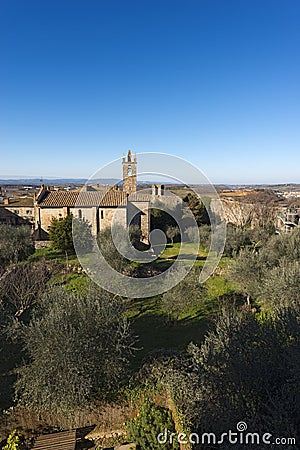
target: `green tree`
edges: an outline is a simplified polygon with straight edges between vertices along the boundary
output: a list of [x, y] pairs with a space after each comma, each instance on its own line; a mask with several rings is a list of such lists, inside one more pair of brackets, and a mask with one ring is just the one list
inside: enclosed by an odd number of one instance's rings
[[296, 229], [292, 232], [287, 234], [274, 235], [261, 249], [260, 252], [262, 258], [265, 262], [266, 267], [270, 269], [274, 267], [279, 265], [281, 259], [284, 259], [288, 261], [300, 261], [300, 229]]
[[[230, 308], [220, 312], [214, 329], [208, 332], [202, 345], [189, 344], [187, 355], [173, 356], [171, 362], [169, 356], [165, 361], [151, 362], [150, 369], [143, 368], [143, 377], [147, 376], [147, 383], [166, 389], [183, 416], [184, 423], [188, 424], [191, 430], [200, 436], [209, 432], [219, 436], [230, 429], [236, 429], [236, 424], [242, 420], [248, 424], [249, 430], [260, 434], [267, 432], [277, 436], [293, 436], [298, 443], [300, 426], [300, 310], [299, 303], [277, 308], [271, 317], [258, 320], [255, 315]], [[194, 445], [195, 449], [210, 449], [214, 447], [213, 442], [200, 444]], [[232, 444], [223, 442], [222, 449], [232, 449]], [[261, 444], [250, 446], [256, 450], [262, 449]], [[239, 448], [249, 448], [248, 444]]]
[[211, 243], [211, 227], [208, 225], [204, 225], [206, 224], [199, 226], [199, 234], [200, 246], [204, 248], [207, 252], [209, 250]]
[[251, 245], [251, 241], [249, 237], [249, 230], [245, 228], [234, 226], [230, 224], [227, 226], [226, 241], [224, 251], [225, 256], [233, 257], [237, 255], [241, 249], [245, 248]]
[[[169, 323], [175, 324], [178, 322], [180, 315], [187, 311], [190, 307], [194, 306], [199, 308], [202, 305], [205, 298], [206, 289], [203, 285], [199, 283], [199, 275], [195, 270], [191, 270], [188, 274], [181, 282], [163, 294], [161, 300], [163, 309], [166, 311]], [[172, 277], [172, 271], [170, 275]]]
[[141, 245], [142, 233], [141, 228], [137, 225], [133, 225], [133, 224], [129, 226], [129, 238], [131, 243], [135, 248], [139, 249]]
[[183, 198], [183, 200], [191, 211], [198, 226], [205, 224], [209, 225], [210, 221], [208, 213], [205, 205], [201, 199], [194, 193], [189, 193], [188, 195]]
[[9, 225], [0, 224], [0, 263], [4, 266], [11, 264], [15, 264], [25, 259], [34, 252], [34, 244], [32, 238], [31, 231], [30, 227], [26, 226], [16, 227]]
[[[174, 433], [176, 437], [174, 422], [172, 418], [172, 414], [170, 410], [155, 405], [148, 400], [144, 400], [139, 406], [139, 411], [136, 417], [127, 421], [126, 428], [127, 440], [130, 442], [135, 442], [139, 450], [149, 449], [150, 450], [160, 449], [162, 448], [162, 444], [158, 442], [158, 435], [165, 432], [167, 429], [167, 440], [169, 440], [170, 434]], [[166, 442], [163, 447], [169, 450], [172, 449], [179, 449], [179, 445], [175, 436], [172, 443]]]
[[73, 219], [72, 215], [68, 215], [64, 218], [59, 218], [61, 219], [53, 218], [50, 225], [48, 230], [52, 248], [58, 251], [64, 252], [66, 253], [70, 252], [74, 252], [73, 238], [72, 233], [72, 223]]
[[53, 291], [45, 296], [36, 308], [31, 321], [28, 326], [23, 326], [20, 332], [28, 358], [26, 363], [19, 369], [19, 377], [16, 383], [16, 395], [20, 404], [39, 410], [73, 410], [90, 401], [93, 396], [113, 390], [125, 376], [127, 363], [132, 349], [132, 339], [130, 334], [129, 325], [124, 315], [123, 302], [100, 289], [92, 288], [87, 295], [83, 296], [68, 293], [61, 288]]
[[171, 240], [173, 246], [174, 240], [174, 239], [178, 237], [180, 234], [180, 232], [179, 227], [169, 226], [166, 229], [166, 234], [167, 238]]
[[[114, 243], [112, 235], [112, 229], [109, 227], [107, 227], [103, 230], [101, 230], [97, 237], [97, 242], [100, 250], [105, 259], [111, 267], [113, 267], [117, 272], [123, 273], [127, 271], [130, 266], [129, 260], [119, 252]], [[126, 236], [127, 230], [123, 226], [119, 225], [114, 225], [113, 231], [117, 242], [122, 252], [126, 253], [129, 236]]]
[[20, 316], [28, 309], [38, 301], [45, 291], [47, 282], [51, 276], [51, 271], [44, 260], [39, 263], [35, 264], [30, 263], [14, 265], [9, 267], [0, 278], [0, 298], [4, 305], [8, 306], [16, 317]]
[[238, 256], [232, 263], [229, 268], [229, 278], [233, 281], [237, 282], [240, 290], [247, 298], [248, 305], [250, 305], [252, 301], [257, 299], [260, 293], [260, 286], [265, 275], [265, 269], [264, 262], [258, 253], [252, 250], [248, 249], [243, 249]]
[[151, 230], [159, 229], [165, 232], [167, 227], [171, 226], [176, 227], [177, 225], [177, 221], [180, 221], [182, 218], [182, 209], [179, 203], [173, 207], [168, 207], [164, 202], [156, 201], [150, 211], [150, 224]]
[[91, 252], [93, 248], [93, 244], [94, 240], [91, 231], [91, 226], [86, 220], [75, 218], [73, 216], [72, 231], [73, 243], [75, 243], [75, 249], [79, 254], [83, 254]]
[[297, 305], [300, 301], [300, 261], [289, 261], [285, 259], [282, 259], [278, 266], [266, 272], [263, 282], [260, 286], [260, 298], [263, 303], [273, 308], [277, 306], [288, 306], [294, 301]]
[[193, 226], [189, 227], [185, 230], [185, 234], [188, 241], [191, 242], [197, 242], [197, 239], [199, 239], [199, 245], [206, 251], [208, 251], [210, 247], [211, 239], [211, 229], [210, 225], [205, 225], [205, 224], [198, 227]]

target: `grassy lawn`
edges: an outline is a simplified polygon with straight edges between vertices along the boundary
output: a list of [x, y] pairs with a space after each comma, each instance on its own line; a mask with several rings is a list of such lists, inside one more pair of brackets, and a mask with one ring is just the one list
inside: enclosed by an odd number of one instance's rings
[[224, 276], [220, 275], [214, 275], [209, 278], [206, 282], [208, 300], [212, 301], [232, 293], [236, 292], [236, 289], [233, 283], [229, 282]]
[[197, 246], [193, 243], [189, 243], [185, 242], [181, 243], [177, 242], [172, 245], [173, 244], [167, 244], [167, 245], [164, 251], [160, 257], [161, 258], [163, 259], [176, 258], [181, 250], [182, 255], [198, 255], [196, 256], [200, 258], [204, 258], [207, 256], [207, 252], [202, 248]]
[[127, 314], [131, 322], [133, 333], [139, 338], [136, 345], [139, 349], [135, 357], [133, 369], [138, 369], [147, 356], [152, 353], [161, 349], [184, 351], [189, 343], [192, 342], [200, 344], [203, 340], [206, 332], [211, 328], [212, 324], [211, 317], [217, 312], [222, 301], [222, 297], [234, 292], [234, 287], [222, 276], [213, 276], [206, 282], [207, 288], [207, 298], [199, 305], [195, 305], [183, 313], [180, 317], [177, 325], [171, 325], [167, 323], [167, 317], [161, 306], [160, 300], [160, 296], [149, 298], [131, 300], [128, 306]]
[[[48, 260], [57, 261], [61, 263], [66, 263], [66, 254], [62, 252], [57, 251], [51, 248], [41, 248], [43, 249], [38, 249], [27, 259], [30, 261], [38, 261], [44, 258]], [[70, 253], [67, 258], [68, 260], [68, 264], [75, 264], [79, 262], [75, 253]]]
[[[207, 330], [211, 327], [211, 316], [218, 311], [223, 300], [223, 298], [235, 292], [235, 286], [225, 278], [224, 274], [220, 275], [213, 275], [206, 282], [207, 294], [205, 299], [199, 305], [195, 305], [187, 310], [180, 316], [177, 325], [172, 325], [168, 324], [166, 314], [161, 305], [161, 296], [152, 297], [152, 298], [129, 300], [128, 305], [127, 314], [132, 324], [134, 334], [138, 337], [137, 345], [140, 349], [135, 358], [135, 368], [139, 367], [146, 356], [160, 349], [176, 350], [181, 351], [185, 350], [189, 342], [201, 343]], [[162, 255], [156, 262], [157, 267], [163, 265], [165, 269], [173, 262], [169, 260], [177, 257], [180, 247], [180, 242], [173, 245], [169, 244]], [[204, 266], [206, 253], [200, 249], [195, 265], [198, 266]], [[229, 265], [230, 258], [223, 258], [221, 265], [224, 269]], [[190, 248], [192, 244], [184, 244], [185, 251], [190, 255]]]
[[200, 343], [203, 339], [205, 333], [209, 326], [209, 320], [202, 314], [194, 317], [187, 315], [182, 317], [178, 324], [174, 325], [167, 324], [166, 315], [162, 309], [160, 303], [160, 297], [151, 297], [153, 298], [131, 300], [131, 302], [128, 306], [127, 314], [131, 322], [133, 333], [138, 338], [136, 346], [139, 350], [136, 355], [133, 365], [133, 369], [138, 369], [147, 355], [162, 349], [184, 351], [189, 342]]
[[[166, 314], [161, 305], [161, 296], [142, 299], [131, 299], [127, 301], [127, 315], [132, 325], [133, 334], [138, 337], [136, 346], [140, 349], [134, 358], [133, 370], [137, 370], [141, 365], [143, 360], [150, 354], [161, 349], [184, 351], [189, 342], [201, 343], [207, 330], [211, 325], [211, 317], [218, 309], [223, 297], [235, 293], [235, 287], [227, 281], [223, 274], [218, 274], [210, 277], [206, 282], [207, 294], [205, 299], [198, 305], [194, 305], [181, 315], [176, 325], [168, 324]], [[67, 290], [83, 294], [88, 285], [88, 277], [84, 274], [71, 273], [66, 276], [64, 283]], [[162, 255], [154, 264], [163, 269], [170, 267], [180, 251], [181, 243], [175, 243], [174, 245], [168, 244]], [[31, 261], [37, 261], [43, 258], [50, 260], [55, 260], [65, 264], [67, 259], [63, 253], [54, 251], [50, 248], [37, 250], [31, 257]], [[197, 259], [194, 266], [203, 266], [206, 260], [207, 252], [200, 248], [197, 253]], [[190, 243], [182, 243], [182, 250], [185, 255], [195, 254], [195, 246]], [[226, 269], [231, 259], [222, 257], [219, 267]], [[78, 263], [76, 255], [68, 255], [69, 265]]]

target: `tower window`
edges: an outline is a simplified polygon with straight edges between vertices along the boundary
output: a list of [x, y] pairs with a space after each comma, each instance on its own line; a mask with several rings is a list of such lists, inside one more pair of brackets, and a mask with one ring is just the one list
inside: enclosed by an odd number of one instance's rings
[[132, 166], [130, 165], [128, 165], [128, 171], [127, 172], [128, 176], [131, 176], [132, 174]]

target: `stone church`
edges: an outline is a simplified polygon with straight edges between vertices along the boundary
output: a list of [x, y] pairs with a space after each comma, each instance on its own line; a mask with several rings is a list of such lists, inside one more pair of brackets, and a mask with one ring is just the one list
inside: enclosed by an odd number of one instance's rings
[[[126, 226], [132, 223], [136, 224], [141, 227], [143, 241], [148, 241], [150, 230], [150, 214], [149, 209], [152, 195], [137, 192], [137, 159], [135, 154], [134, 157], [129, 149], [127, 156], [123, 156], [122, 160], [123, 172], [123, 185], [121, 190], [118, 185], [110, 187], [105, 190], [86, 185], [80, 190], [69, 191], [63, 190], [55, 190], [49, 187], [42, 185], [34, 200], [35, 216], [35, 228], [39, 231], [40, 235], [45, 235], [50, 224], [53, 218], [63, 218], [71, 214], [80, 219], [85, 220], [91, 224], [91, 230], [94, 235], [105, 228], [111, 225], [114, 216], [119, 224]], [[153, 189], [156, 197], [162, 195], [163, 191], [161, 187]]]

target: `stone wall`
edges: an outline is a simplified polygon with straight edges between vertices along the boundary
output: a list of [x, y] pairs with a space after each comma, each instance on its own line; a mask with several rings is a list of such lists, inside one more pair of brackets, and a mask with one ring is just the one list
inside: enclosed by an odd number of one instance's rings
[[[36, 219], [36, 228], [37, 226], [37, 222], [40, 221], [42, 229], [44, 229], [46, 232], [49, 227], [53, 218], [57, 219], [66, 217], [68, 213], [68, 209], [65, 207], [58, 208], [51, 207], [53, 208], [39, 208], [39, 210]], [[71, 210], [70, 213], [72, 212]]]
[[32, 206], [22, 206], [14, 205], [16, 206], [11, 205], [7, 205], [9, 206], [6, 206], [6, 209], [19, 216], [33, 223], [35, 222], [35, 208]]
[[49, 240], [47, 241], [35, 241], [34, 244], [36, 250], [39, 249], [45, 248], [49, 248], [51, 246], [51, 242]]
[[145, 201], [146, 202], [139, 201], [137, 202], [128, 202], [127, 225], [128, 225], [134, 215], [136, 215], [141, 229], [142, 236], [142, 240], [147, 243], [149, 242], [150, 224], [149, 202]]

